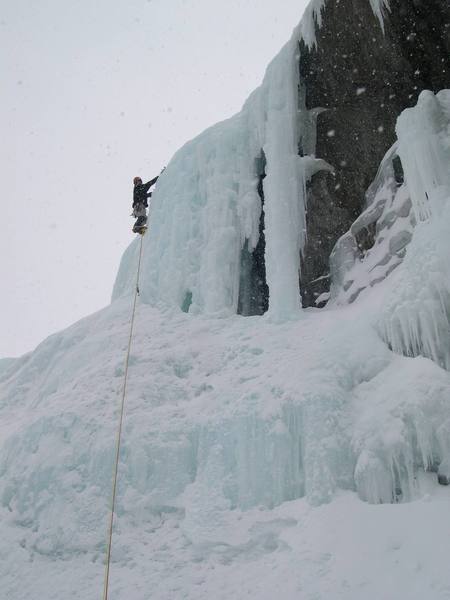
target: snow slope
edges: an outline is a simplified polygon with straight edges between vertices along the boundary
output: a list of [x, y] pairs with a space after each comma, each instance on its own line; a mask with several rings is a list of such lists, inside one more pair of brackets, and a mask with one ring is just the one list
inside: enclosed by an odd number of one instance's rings
[[[265, 81], [238, 116], [205, 132], [178, 152], [158, 183], [150, 232], [145, 240], [142, 283], [131, 356], [111, 572], [112, 598], [138, 600], [234, 598], [409, 600], [450, 598], [449, 533], [450, 486], [450, 482], [449, 263], [450, 183], [448, 176], [450, 137], [450, 92], [422, 93], [417, 106], [398, 118], [398, 150], [405, 170], [405, 184], [416, 221], [408, 220], [410, 238], [394, 268], [373, 279], [370, 273], [387, 247], [390, 261], [397, 250], [391, 245], [403, 207], [392, 184], [382, 177], [371, 200], [375, 209], [384, 193], [376, 246], [346, 269], [338, 252], [334, 298], [325, 309], [299, 310], [298, 276], [303, 217], [301, 202], [305, 181], [314, 168], [329, 168], [312, 156], [298, 157], [294, 136], [302, 131], [290, 80], [297, 44], [291, 41], [269, 68]], [[0, 366], [0, 597], [10, 600], [95, 599], [101, 595], [108, 506], [118, 409], [129, 330], [137, 245], [135, 241], [122, 258], [112, 305], [44, 341], [34, 352]], [[236, 316], [240, 251], [245, 239], [255, 246], [261, 207], [255, 164], [263, 149], [265, 156], [266, 263], [271, 309], [262, 318]], [[355, 298], [344, 295], [348, 280], [360, 291]], [[180, 311], [190, 293], [192, 302], [187, 313]], [[310, 14], [319, 19], [321, 2]]]
[[[113, 589], [117, 598], [236, 597], [243, 585], [248, 597], [272, 597], [281, 588], [285, 598], [320, 597], [338, 585], [343, 598], [357, 597], [362, 585], [367, 598], [396, 598], [415, 568], [418, 575], [408, 582], [409, 598], [442, 598], [435, 589], [450, 588], [448, 570], [439, 568], [424, 545], [410, 547], [410, 514], [420, 522], [443, 519], [433, 532], [433, 541], [448, 550], [450, 537], [444, 523], [450, 500], [449, 488], [438, 488], [436, 475], [423, 473], [439, 455], [438, 437], [449, 438], [450, 375], [427, 359], [394, 356], [367, 321], [367, 309], [377, 310], [375, 299], [349, 307], [321, 311], [312, 310], [286, 325], [274, 324], [266, 317], [215, 319], [162, 311], [140, 304], [137, 334], [134, 341], [120, 477], [117, 535], [114, 542]], [[3, 588], [8, 598], [97, 598], [101, 587], [103, 550], [116, 421], [113, 417], [121, 386], [130, 307], [125, 299], [44, 342], [4, 383], [1, 428], [2, 447], [0, 464], [2, 537], [0, 547]], [[376, 508], [364, 504], [352, 490], [372, 502], [416, 499], [405, 513], [396, 505]], [[379, 580], [378, 569], [391, 572], [392, 581]], [[361, 558], [365, 534], [371, 543]], [[48, 362], [48, 357], [59, 353], [60, 359]], [[312, 509], [323, 502], [331, 502], [328, 507]], [[370, 563], [379, 551], [378, 563]], [[342, 496], [337, 488], [350, 490]]]

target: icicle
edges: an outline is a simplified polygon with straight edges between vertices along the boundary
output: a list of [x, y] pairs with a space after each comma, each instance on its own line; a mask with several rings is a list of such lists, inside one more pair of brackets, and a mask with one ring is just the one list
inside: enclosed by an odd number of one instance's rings
[[389, 9], [389, 0], [370, 0], [371, 7], [375, 15], [379, 20], [383, 32], [383, 34], [385, 30], [384, 25], [384, 19], [385, 11]]

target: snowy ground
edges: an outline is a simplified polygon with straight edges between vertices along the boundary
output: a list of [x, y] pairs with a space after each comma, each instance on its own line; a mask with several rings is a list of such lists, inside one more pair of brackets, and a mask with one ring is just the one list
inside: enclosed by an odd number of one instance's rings
[[[116, 557], [111, 570], [112, 598], [136, 600], [209, 599], [252, 598], [260, 600], [324, 600], [329, 598], [347, 600], [450, 599], [450, 578], [448, 564], [450, 529], [449, 521], [450, 499], [447, 490], [438, 490], [431, 484], [434, 491], [419, 501], [406, 505], [370, 505], [362, 502], [349, 492], [340, 494], [332, 503], [313, 508], [304, 500], [288, 502], [271, 511], [256, 509], [246, 512], [232, 511], [216, 533], [224, 540], [196, 547], [183, 535], [181, 516], [175, 513], [160, 513], [140, 526], [130, 527], [116, 539]], [[16, 599], [96, 599], [101, 596], [103, 566], [94, 555], [81, 554], [63, 562], [36, 554], [32, 560], [26, 550], [20, 550], [15, 537], [8, 539], [10, 573], [2, 575], [3, 598]], [[122, 557], [119, 562], [117, 555], [120, 550]]]

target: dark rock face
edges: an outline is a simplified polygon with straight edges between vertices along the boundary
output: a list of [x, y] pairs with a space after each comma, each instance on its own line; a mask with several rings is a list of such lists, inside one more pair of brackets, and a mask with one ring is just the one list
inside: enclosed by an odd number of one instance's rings
[[[319, 295], [329, 290], [329, 258], [336, 241], [348, 230], [364, 208], [366, 190], [374, 179], [381, 160], [394, 141], [396, 120], [401, 111], [416, 104], [420, 92], [426, 88], [435, 92], [450, 86], [450, 2], [446, 0], [390, 0], [390, 10], [384, 21], [384, 34], [378, 20], [372, 11], [369, 0], [326, 0], [322, 15], [322, 27], [316, 31], [317, 46], [310, 50], [301, 41], [299, 67], [302, 108], [317, 114], [317, 135], [315, 155], [333, 166], [335, 175], [322, 171], [314, 175], [307, 187], [307, 241], [301, 259], [300, 286], [303, 306], [314, 306]], [[306, 146], [300, 141], [299, 148]]]

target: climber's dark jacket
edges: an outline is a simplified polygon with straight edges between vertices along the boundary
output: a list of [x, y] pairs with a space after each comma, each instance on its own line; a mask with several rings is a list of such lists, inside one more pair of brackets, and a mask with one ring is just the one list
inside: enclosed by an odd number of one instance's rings
[[144, 184], [145, 183], [138, 184], [134, 186], [133, 195], [133, 209], [137, 204], [141, 204], [145, 207], [149, 206], [147, 199], [151, 197], [152, 193], [149, 190], [151, 186], [155, 184], [159, 176], [155, 177], [155, 178]]

